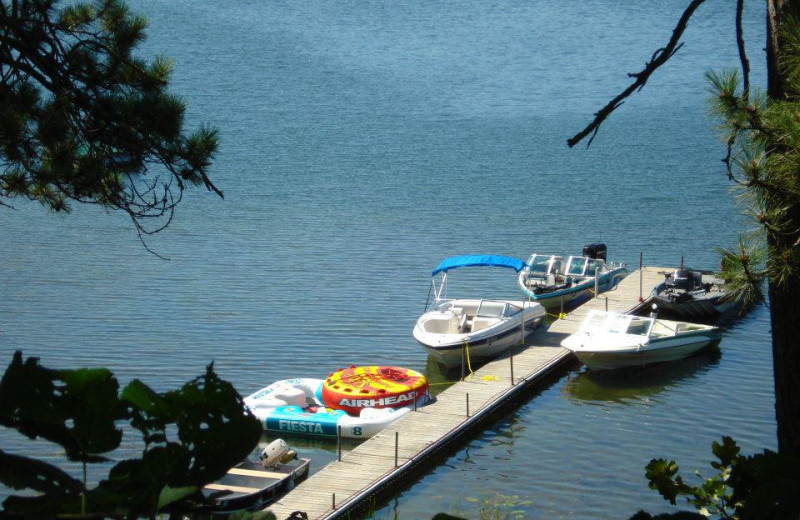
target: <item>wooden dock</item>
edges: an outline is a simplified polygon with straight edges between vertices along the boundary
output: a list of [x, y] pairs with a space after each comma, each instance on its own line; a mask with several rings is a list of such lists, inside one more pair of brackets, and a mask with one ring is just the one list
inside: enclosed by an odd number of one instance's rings
[[565, 337], [575, 332], [587, 313], [592, 309], [626, 312], [639, 302], [640, 294], [646, 298], [655, 286], [664, 280], [663, 272], [673, 270], [668, 268], [646, 267], [630, 274], [614, 290], [604, 293], [581, 306], [567, 316], [557, 320], [545, 331], [540, 331], [529, 337], [527, 345], [516, 348], [513, 356], [507, 355], [486, 364], [466, 380], [458, 382], [438, 395], [434, 402], [402, 417], [377, 435], [367, 440], [309, 478], [269, 508], [279, 520], [285, 520], [293, 511], [305, 511], [309, 519], [333, 519], [342, 517], [352, 510], [367, 504], [370, 497], [377, 495], [392, 485], [397, 486], [411, 473], [425, 467], [436, 453], [456, 445], [458, 438], [478, 428], [499, 409], [543, 380], [555, 370], [575, 361], [573, 355], [559, 344]]

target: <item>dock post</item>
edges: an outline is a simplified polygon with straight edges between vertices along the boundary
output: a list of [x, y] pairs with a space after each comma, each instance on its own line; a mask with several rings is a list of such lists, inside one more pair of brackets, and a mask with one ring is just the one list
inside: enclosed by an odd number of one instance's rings
[[599, 297], [599, 291], [598, 268], [595, 268], [594, 278], [595, 282], [594, 286], [595, 286], [594, 292], [595, 291], [594, 297], [596, 298]]
[[398, 467], [398, 456], [399, 436], [399, 431], [395, 431], [395, 468]]
[[640, 264], [639, 268], [640, 274], [640, 291], [639, 302], [643, 302], [643, 252], [640, 252]]
[[469, 402], [469, 393], [466, 393], [466, 417], [470, 417]]
[[341, 461], [341, 447], [342, 441], [341, 443], [342, 433], [342, 426], [338, 424], [337, 429], [337, 443], [338, 461]]
[[332, 493], [332, 509], [335, 510], [336, 508], [336, 506], [335, 493]]
[[416, 391], [414, 393], [414, 409], [415, 413], [417, 411], [417, 407], [418, 395]]
[[605, 299], [605, 311], [608, 312], [608, 296], [606, 296]]
[[466, 344], [462, 345], [462, 349], [461, 370], [461, 381], [464, 381], [465, 373], [465, 362], [466, 348]]
[[510, 370], [511, 386], [514, 386], [514, 372], [513, 351], [513, 345], [510, 351]]

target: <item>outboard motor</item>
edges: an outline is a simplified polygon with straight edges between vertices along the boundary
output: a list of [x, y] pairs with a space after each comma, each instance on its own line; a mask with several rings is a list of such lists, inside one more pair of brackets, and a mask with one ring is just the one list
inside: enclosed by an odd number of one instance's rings
[[672, 283], [670, 284], [673, 288], [681, 290], [690, 291], [694, 288], [694, 282], [695, 278], [693, 272], [688, 270], [680, 269], [676, 270], [672, 277]]
[[587, 257], [591, 259], [598, 259], [606, 261], [606, 257], [607, 249], [605, 244], [601, 243], [596, 243], [592, 244], [588, 244], [583, 247], [583, 256]]
[[297, 453], [290, 449], [287, 443], [282, 439], [276, 439], [265, 448], [259, 457], [261, 464], [265, 467], [275, 467], [281, 463], [286, 463], [295, 458], [297, 458]]

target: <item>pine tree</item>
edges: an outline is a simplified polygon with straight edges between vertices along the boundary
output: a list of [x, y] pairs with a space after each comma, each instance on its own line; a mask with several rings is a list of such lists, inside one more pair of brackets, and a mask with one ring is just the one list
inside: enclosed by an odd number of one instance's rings
[[11, 198], [22, 197], [40, 202], [51, 210], [69, 212], [72, 202], [89, 203], [128, 213], [140, 237], [160, 231], [168, 225], [187, 185], [201, 185], [222, 196], [206, 174], [217, 147], [217, 130], [203, 127], [190, 135], [184, 135], [184, 103], [166, 90], [172, 63], [161, 56], [149, 62], [133, 55], [136, 47], [145, 37], [146, 19], [131, 14], [120, 0], [106, 0], [66, 2], [59, 6], [59, 0], [0, 0], [0, 205], [9, 206]]

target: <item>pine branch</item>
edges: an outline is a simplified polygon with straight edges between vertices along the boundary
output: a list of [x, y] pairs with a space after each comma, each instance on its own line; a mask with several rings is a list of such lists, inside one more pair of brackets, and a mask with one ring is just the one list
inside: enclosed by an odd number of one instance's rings
[[748, 59], [746, 55], [744, 41], [743, 37], [742, 22], [743, 6], [744, 0], [737, 0], [736, 23], [736, 30], [737, 46], [742, 68], [743, 80], [743, 96], [746, 102], [749, 96], [749, 76], [750, 68]]
[[683, 44], [679, 42], [688, 24], [689, 20], [696, 10], [706, 0], [692, 0], [691, 4], [687, 7], [678, 22], [669, 41], [666, 46], [655, 51], [643, 70], [637, 73], [628, 73], [629, 77], [635, 78], [634, 82], [595, 114], [594, 120], [581, 131], [567, 141], [569, 147], [573, 147], [588, 135], [593, 134], [586, 146], [590, 145], [600, 126], [611, 113], [623, 103], [625, 99], [635, 92], [643, 88], [652, 73], [665, 63], [680, 49]]

